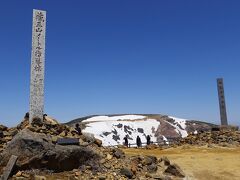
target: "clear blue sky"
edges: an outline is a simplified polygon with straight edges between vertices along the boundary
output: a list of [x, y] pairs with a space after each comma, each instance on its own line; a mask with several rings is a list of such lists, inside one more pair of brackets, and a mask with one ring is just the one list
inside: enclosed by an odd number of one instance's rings
[[224, 77], [228, 118], [230, 123], [240, 125], [240, 28], [240, 0], [195, 0], [173, 0], [169, 1], [161, 0], [87, 0], [51, 0], [47, 1], [39, 0], [2, 0], [0, 4], [0, 124], [11, 126], [18, 124], [29, 108], [29, 96], [32, 20], [32, 9], [38, 9], [47, 10], [46, 61], [45, 98], [45, 112], [63, 122], [85, 115], [117, 113], [156, 113], [167, 114], [179, 117], [220, 123], [216, 83], [216, 77]]

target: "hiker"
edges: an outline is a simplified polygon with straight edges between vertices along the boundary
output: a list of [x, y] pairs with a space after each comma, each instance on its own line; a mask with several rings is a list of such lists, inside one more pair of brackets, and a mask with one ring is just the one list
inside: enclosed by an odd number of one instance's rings
[[149, 135], [148, 134], [146, 140], [147, 138], [147, 145], [150, 145], [151, 141], [150, 142], [151, 139]]
[[24, 119], [29, 119], [29, 112], [27, 112], [24, 117]]
[[78, 135], [82, 135], [81, 129], [79, 124], [77, 123], [75, 126], [75, 130], [76, 130]]
[[127, 148], [128, 146], [128, 141], [127, 134], [124, 138], [124, 144]]
[[141, 140], [139, 136], [137, 136], [136, 141], [137, 147], [141, 147], [142, 145], [142, 144]]

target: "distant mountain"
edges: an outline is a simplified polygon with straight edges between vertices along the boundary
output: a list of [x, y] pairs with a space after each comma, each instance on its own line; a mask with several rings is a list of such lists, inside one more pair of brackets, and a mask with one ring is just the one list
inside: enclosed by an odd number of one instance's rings
[[182, 138], [186, 137], [190, 133], [197, 133], [200, 131], [204, 131], [209, 130], [216, 125], [204, 122], [199, 121], [182, 119], [174, 117], [164, 115], [154, 114], [117, 114], [113, 115], [96, 115], [79, 118], [66, 123], [67, 125], [74, 126], [77, 122], [81, 125], [83, 133], [89, 133], [94, 135], [98, 139], [102, 140], [104, 146], [111, 146], [123, 144], [123, 139], [127, 134], [129, 143], [136, 143], [136, 137], [139, 135], [142, 141], [142, 142], [146, 142], [146, 136], [150, 134], [151, 141], [156, 142], [160, 142], [163, 140], [167, 141], [172, 138]]

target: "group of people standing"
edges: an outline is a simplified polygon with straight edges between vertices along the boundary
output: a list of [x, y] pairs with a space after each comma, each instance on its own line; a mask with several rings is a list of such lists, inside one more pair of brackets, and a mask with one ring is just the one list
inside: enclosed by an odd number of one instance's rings
[[[142, 147], [142, 142], [140, 137], [138, 135], [136, 138], [136, 143], [137, 147]], [[128, 147], [130, 147], [130, 145], [128, 141], [128, 136], [127, 134], [124, 138], [124, 145]], [[150, 145], [151, 143], [151, 139], [150, 135], [147, 135], [146, 137], [147, 143], [145, 144]]]

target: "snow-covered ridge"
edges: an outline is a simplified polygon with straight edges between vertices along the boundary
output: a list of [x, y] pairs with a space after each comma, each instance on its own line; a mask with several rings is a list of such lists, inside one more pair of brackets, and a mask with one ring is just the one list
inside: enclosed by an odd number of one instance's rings
[[161, 125], [162, 121], [163, 121], [171, 126], [170, 131], [176, 134], [180, 137], [186, 137], [188, 134], [186, 130], [186, 120], [174, 117], [168, 117], [171, 121], [160, 120], [159, 118], [154, 118], [150, 116], [141, 115], [137, 115], [131, 114], [133, 115], [127, 115], [105, 116], [96, 116], [89, 118], [83, 120], [82, 123], [85, 124], [85, 129], [83, 129], [83, 133], [88, 133], [92, 134], [103, 142], [103, 146], [113, 146], [123, 144], [123, 138], [127, 135], [129, 143], [134, 144], [136, 143], [136, 137], [139, 136], [144, 144], [146, 141], [146, 136], [150, 134], [151, 141], [155, 142], [159, 141], [159, 138], [166, 141], [168, 137], [163, 134], [158, 135], [162, 127], [164, 130], [164, 123]]
[[176, 122], [174, 123], [170, 124], [176, 128], [175, 131], [180, 134], [181, 134], [181, 137], [187, 137], [188, 134], [186, 130], [186, 119], [177, 118], [175, 117], [169, 116], [169, 118], [171, 118]]
[[136, 143], [136, 139], [138, 134], [144, 143], [146, 140], [146, 136], [150, 134], [152, 141], [156, 142], [155, 132], [157, 128], [160, 124], [161, 123], [154, 119], [146, 119], [148, 120], [128, 121], [130, 120], [114, 121], [107, 121], [109, 120], [98, 122], [92, 122], [86, 125], [88, 126], [83, 130], [83, 132], [90, 133], [94, 134], [95, 137], [103, 141], [103, 145], [106, 146], [111, 146], [118, 145], [123, 143], [123, 139], [127, 134], [129, 141], [130, 144]]
[[125, 120], [133, 120], [142, 119], [146, 118], [146, 116], [138, 115], [122, 115], [120, 116], [95, 116], [82, 121], [83, 122], [88, 122], [103, 121], [110, 121]]

